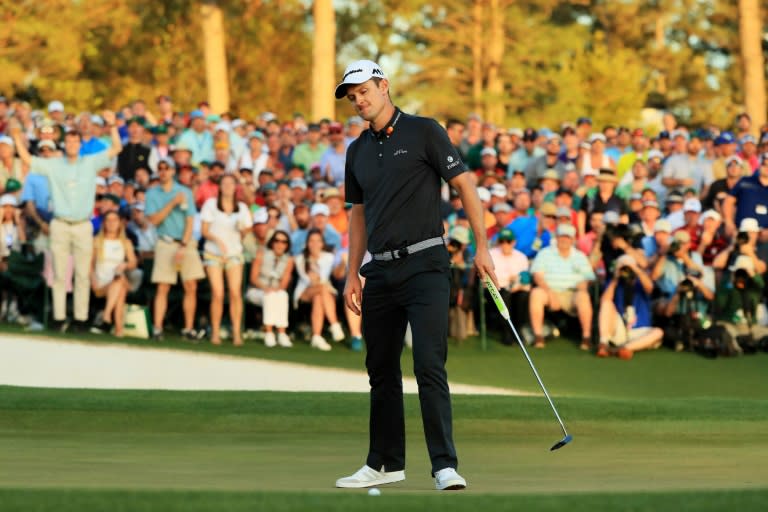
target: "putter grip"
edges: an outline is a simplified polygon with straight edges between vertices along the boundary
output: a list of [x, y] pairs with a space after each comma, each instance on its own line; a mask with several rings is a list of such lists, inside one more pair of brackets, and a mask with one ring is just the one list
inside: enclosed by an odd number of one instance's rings
[[488, 290], [498, 310], [504, 319], [508, 320], [510, 316], [508, 309], [501, 296], [499, 292], [491, 279], [487, 274], [485, 278], [485, 283]]

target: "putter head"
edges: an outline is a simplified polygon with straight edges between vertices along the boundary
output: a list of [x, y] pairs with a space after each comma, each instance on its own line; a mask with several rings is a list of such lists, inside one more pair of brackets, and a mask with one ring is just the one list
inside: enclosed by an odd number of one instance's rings
[[551, 447], [550, 451], [553, 451], [557, 450], [561, 448], [570, 442], [573, 438], [570, 434], [567, 434], [564, 438]]

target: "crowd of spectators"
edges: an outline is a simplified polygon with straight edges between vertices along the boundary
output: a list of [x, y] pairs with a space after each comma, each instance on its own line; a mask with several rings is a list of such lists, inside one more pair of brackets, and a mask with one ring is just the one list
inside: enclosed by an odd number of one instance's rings
[[[347, 273], [348, 221], [344, 192], [346, 147], [368, 127], [362, 119], [306, 121], [301, 114], [283, 120], [268, 111], [251, 120], [211, 112], [204, 101], [192, 112], [179, 112], [165, 94], [151, 107], [139, 99], [115, 113], [69, 112], [56, 100], [40, 112], [26, 103], [0, 97], [0, 287], [0, 319], [40, 329], [49, 315], [34, 286], [36, 275], [44, 279], [43, 293], [52, 296], [51, 327], [123, 334], [126, 304], [143, 304], [151, 310], [150, 335], [159, 341], [174, 326], [187, 341], [242, 344], [248, 338], [260, 338], [267, 347], [290, 347], [302, 334], [316, 350], [332, 350], [326, 338], [362, 350], [360, 319], [345, 308], [339, 297]], [[733, 127], [685, 127], [668, 113], [660, 131], [614, 126], [594, 127], [586, 117], [551, 128], [501, 128], [474, 116], [446, 121], [446, 131], [476, 180], [501, 292], [526, 339], [539, 349], [561, 334], [576, 339], [579, 348], [630, 359], [635, 351], [660, 347], [665, 340], [678, 351], [694, 343], [681, 326], [695, 322], [699, 331], [716, 322], [735, 339], [765, 335], [764, 277], [768, 252], [768, 133], [764, 126], [758, 139], [746, 113], [738, 116]], [[452, 264], [450, 335], [460, 340], [477, 333], [482, 291], [471, 265], [475, 241], [457, 195], [445, 184], [443, 192], [446, 241]], [[511, 335], [490, 309], [486, 317], [502, 343], [512, 344]]]

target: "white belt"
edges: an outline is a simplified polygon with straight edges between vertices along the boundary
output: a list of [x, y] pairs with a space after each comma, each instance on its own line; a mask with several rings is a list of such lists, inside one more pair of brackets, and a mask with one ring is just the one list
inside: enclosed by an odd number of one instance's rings
[[374, 260], [383, 261], [389, 261], [404, 258], [409, 255], [423, 250], [432, 247], [445, 244], [443, 237], [435, 237], [433, 238], [427, 239], [405, 247], [395, 250], [385, 251], [381, 253], [376, 253], [372, 255]]

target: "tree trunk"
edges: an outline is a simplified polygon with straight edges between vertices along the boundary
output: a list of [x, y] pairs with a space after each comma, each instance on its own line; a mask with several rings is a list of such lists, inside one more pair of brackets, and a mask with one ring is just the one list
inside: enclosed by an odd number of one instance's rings
[[221, 113], [229, 111], [230, 107], [229, 87], [222, 11], [215, 1], [207, 1], [201, 5], [200, 10], [202, 25], [206, 79], [208, 94], [208, 102], [213, 113]]
[[497, 125], [504, 124], [506, 114], [503, 94], [504, 90], [504, 84], [500, 69], [504, 51], [504, 9], [500, 0], [490, 0], [490, 10], [489, 14], [490, 28], [488, 46], [487, 86], [486, 103], [486, 109], [488, 121]]
[[739, 12], [739, 29], [743, 75], [743, 86], [746, 110], [752, 121], [752, 129], [755, 136], [766, 120], [765, 65], [761, 47], [762, 33], [762, 21], [760, 13], [758, 0], [739, 0], [738, 6]]
[[483, 22], [483, 0], [474, 0], [472, 12], [472, 42], [471, 46], [472, 56], [472, 94], [473, 108], [474, 112], [480, 115], [485, 119], [486, 115], [483, 108], [483, 50], [484, 40], [483, 33], [484, 29]]
[[336, 56], [335, 45], [336, 30], [335, 23], [335, 13], [332, 0], [315, 0], [313, 8], [314, 26], [314, 38], [312, 72], [311, 112], [312, 120], [317, 121], [323, 118], [335, 119], [335, 99], [333, 94], [335, 83], [335, 60]]
[[[665, 37], [665, 29], [666, 21], [665, 16], [662, 12], [658, 12], [655, 24], [655, 34], [654, 38], [655, 42], [655, 50], [658, 54], [663, 50], [666, 44]], [[656, 77], [656, 89], [659, 94], [666, 96], [667, 92], [666, 73], [662, 70], [656, 69], [657, 76]]]

